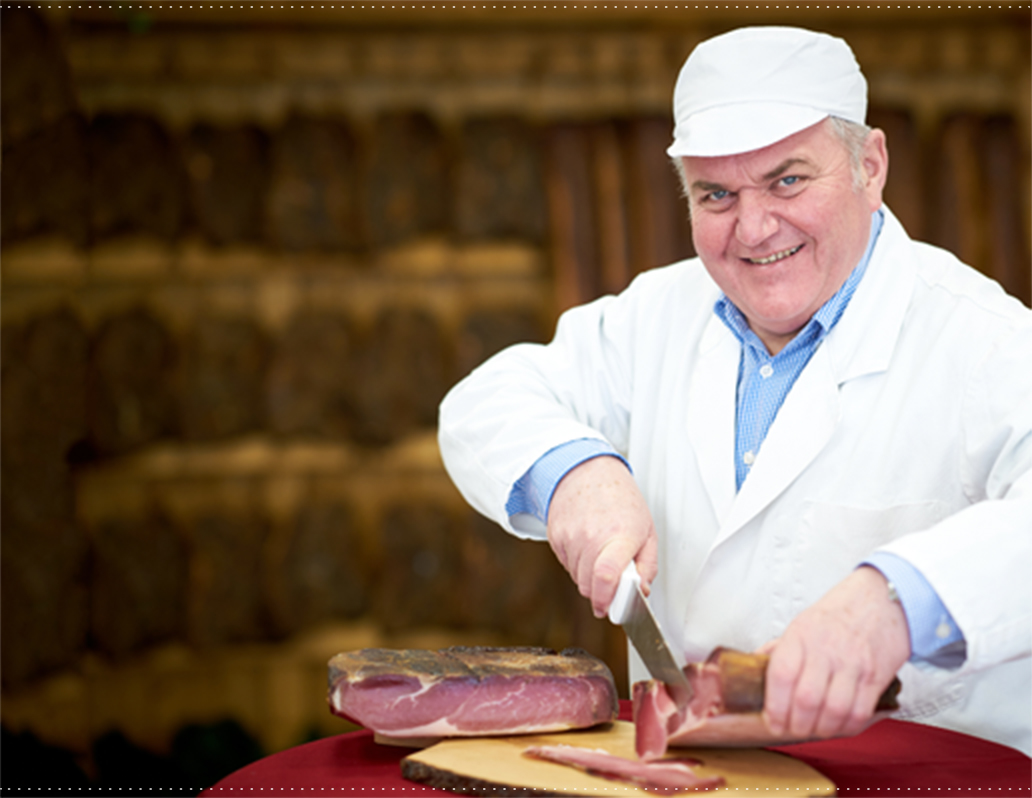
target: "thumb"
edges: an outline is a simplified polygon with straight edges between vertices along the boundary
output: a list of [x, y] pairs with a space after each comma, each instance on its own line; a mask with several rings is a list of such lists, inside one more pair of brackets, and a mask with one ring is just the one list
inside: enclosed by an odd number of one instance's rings
[[640, 576], [643, 593], [647, 596], [651, 590], [651, 584], [658, 572], [658, 547], [657, 538], [654, 532], [650, 532], [635, 558], [636, 567]]
[[600, 618], [606, 615], [614, 597], [623, 571], [634, 556], [633, 542], [627, 537], [616, 537], [609, 541], [602, 549], [594, 564], [590, 596], [594, 615]]

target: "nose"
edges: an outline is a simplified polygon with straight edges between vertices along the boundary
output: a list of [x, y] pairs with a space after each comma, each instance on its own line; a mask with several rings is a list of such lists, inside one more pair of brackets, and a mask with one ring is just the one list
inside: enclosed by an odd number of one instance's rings
[[741, 190], [738, 197], [735, 231], [736, 238], [744, 245], [751, 248], [760, 246], [777, 232], [779, 224], [769, 205], [769, 198], [763, 190], [754, 190], [750, 188]]

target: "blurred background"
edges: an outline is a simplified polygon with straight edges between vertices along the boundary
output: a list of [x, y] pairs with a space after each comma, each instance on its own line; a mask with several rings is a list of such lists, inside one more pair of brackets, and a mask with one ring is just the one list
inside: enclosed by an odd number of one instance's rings
[[285, 4], [3, 4], [1, 12], [2, 350], [2, 786], [166, 786], [194, 792], [259, 755], [351, 728], [325, 708], [326, 662], [335, 652], [369, 646], [436, 648], [452, 644], [580, 646], [607, 660], [626, 695], [623, 635], [594, 618], [544, 544], [517, 542], [467, 508], [443, 471], [435, 441], [436, 406], [450, 385], [497, 349], [520, 340], [546, 341], [562, 308], [624, 287], [636, 272], [693, 254], [685, 210], [667, 157], [672, 83], [696, 42], [742, 24], [801, 24], [847, 38], [870, 82], [870, 121], [888, 133], [891, 162], [887, 201], [914, 237], [944, 245], [1030, 303], [1030, 5], [657, 5]]

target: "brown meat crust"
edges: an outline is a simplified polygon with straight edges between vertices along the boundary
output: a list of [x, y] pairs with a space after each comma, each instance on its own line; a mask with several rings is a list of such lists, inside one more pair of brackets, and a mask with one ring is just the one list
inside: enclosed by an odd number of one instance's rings
[[469, 678], [477, 680], [490, 676], [601, 677], [613, 683], [612, 674], [604, 662], [582, 649], [570, 648], [557, 652], [551, 649], [534, 647], [477, 647], [455, 646], [436, 651], [416, 649], [391, 649], [371, 648], [338, 654], [329, 661], [329, 682], [331, 687], [342, 679], [354, 682], [376, 676], [411, 676], [425, 681]]

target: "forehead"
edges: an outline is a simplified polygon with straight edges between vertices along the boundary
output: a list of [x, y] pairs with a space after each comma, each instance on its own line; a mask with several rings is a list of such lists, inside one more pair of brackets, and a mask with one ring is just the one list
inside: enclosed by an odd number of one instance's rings
[[764, 182], [777, 176], [788, 169], [810, 166], [814, 168], [824, 168], [841, 158], [848, 157], [845, 145], [826, 122], [823, 121], [764, 148], [734, 155], [711, 157], [688, 156], [683, 158], [686, 176], [690, 186], [699, 181], [724, 184], [728, 181], [735, 182]]

